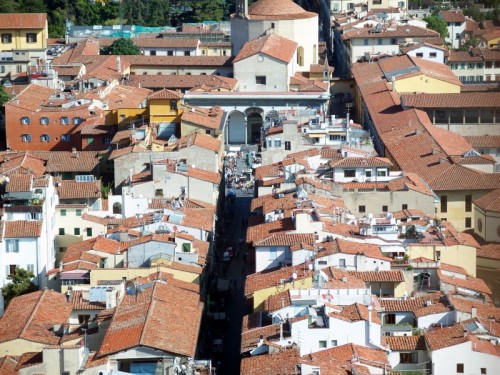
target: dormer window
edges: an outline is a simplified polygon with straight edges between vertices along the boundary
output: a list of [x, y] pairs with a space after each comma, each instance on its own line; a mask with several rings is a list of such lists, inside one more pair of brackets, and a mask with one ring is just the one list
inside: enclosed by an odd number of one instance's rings
[[63, 116], [65, 117], [61, 117], [60, 120], [61, 125], [69, 125], [70, 121], [69, 123], [69, 117]]
[[30, 123], [30, 118], [28, 117], [22, 117], [21, 120], [21, 124], [25, 125], [29, 125]]
[[31, 142], [31, 135], [29, 134], [22, 134], [21, 138], [22, 140], [22, 142]]
[[50, 136], [47, 134], [42, 134], [40, 137], [40, 141], [43, 142], [49, 142], [50, 140]]
[[43, 125], [48, 125], [49, 123], [49, 118], [47, 117], [41, 117], [40, 120], [40, 124]]
[[84, 120], [80, 117], [74, 117], [73, 120], [73, 125], [78, 125], [82, 123], [83, 121]]

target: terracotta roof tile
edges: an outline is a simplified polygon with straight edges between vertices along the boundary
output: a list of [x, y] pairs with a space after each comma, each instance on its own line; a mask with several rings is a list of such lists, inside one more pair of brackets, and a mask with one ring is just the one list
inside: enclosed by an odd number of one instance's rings
[[500, 308], [496, 307], [493, 303], [488, 302], [482, 299], [475, 298], [468, 296], [464, 296], [456, 294], [448, 294], [447, 297], [448, 300], [455, 310], [466, 313], [471, 314], [472, 312], [472, 308], [475, 307], [476, 311], [478, 317], [490, 319], [500, 320]]
[[474, 277], [468, 276], [464, 279], [445, 275], [438, 269], [437, 273], [440, 283], [448, 284], [458, 288], [461, 288], [474, 291], [485, 294], [489, 295], [493, 294], [491, 290], [482, 279]]
[[6, 187], [5, 191], [9, 193], [10, 192], [30, 192], [32, 188], [33, 175], [29, 174], [13, 174], [8, 177], [9, 180]]
[[18, 359], [18, 364], [16, 367], [16, 374], [20, 373], [18, 371], [22, 369], [43, 363], [43, 353], [41, 352], [26, 352], [28, 353], [23, 353]]
[[[348, 344], [340, 346], [331, 348], [312, 353], [307, 357], [307, 363], [314, 366], [319, 366], [321, 370], [326, 369], [328, 374], [337, 375], [346, 375], [355, 373], [359, 373], [360, 367], [356, 367], [356, 371], [353, 371], [352, 367], [354, 363], [367, 365], [383, 369], [384, 372], [390, 369], [386, 351], [375, 349], [353, 344]], [[369, 374], [372, 372], [368, 371], [364, 374]]]
[[[262, 337], [265, 343], [267, 341], [272, 341], [279, 340], [280, 336], [280, 324], [274, 324], [266, 326], [259, 327], [244, 331], [241, 336], [241, 353], [245, 353], [250, 351], [257, 347], [257, 345]], [[287, 323], [283, 328], [283, 333], [284, 337], [289, 337], [290, 333], [289, 328]]]
[[489, 243], [491, 244], [487, 244], [481, 245], [481, 246], [476, 252], [476, 256], [479, 257], [500, 260], [500, 243]]
[[104, 356], [139, 346], [144, 346], [178, 355], [194, 357], [197, 343], [203, 307], [198, 293], [179, 287], [174, 285], [173, 279], [168, 279], [166, 283], [157, 281], [150, 287], [146, 288], [136, 296], [126, 296], [116, 309], [97, 356]]
[[136, 55], [134, 56], [122, 56], [122, 61], [127, 61], [132, 66], [204, 66], [231, 66], [232, 57], [220, 56], [156, 56]]
[[245, 295], [250, 295], [257, 291], [278, 285], [281, 280], [291, 280], [292, 275], [294, 272], [298, 275], [296, 281], [304, 279], [313, 275], [314, 271], [304, 270], [304, 266], [300, 265], [299, 266], [287, 267], [276, 269], [271, 269], [249, 275], [246, 280], [245, 289]]
[[297, 365], [300, 361], [299, 353], [297, 349], [293, 348], [294, 349], [282, 350], [272, 354], [267, 354], [243, 358], [241, 361], [241, 366], [240, 375], [251, 375], [255, 374], [264, 375], [285, 375], [292, 374], [297, 371]]
[[449, 327], [441, 328], [426, 332], [424, 335], [426, 342], [428, 346], [431, 351], [435, 351], [444, 348], [453, 346], [464, 343], [469, 341], [467, 335], [464, 335], [464, 330], [461, 325], [457, 324]]
[[75, 310], [103, 310], [107, 307], [105, 302], [91, 302], [83, 298], [83, 290], [74, 290], [71, 294], [71, 298], [70, 302], [72, 303], [72, 308]]
[[417, 108], [421, 109], [432, 108], [497, 108], [500, 101], [500, 92], [466, 92], [462, 93], [429, 94], [422, 93], [416, 94], [403, 94], [401, 97], [402, 106], [406, 108]]
[[289, 290], [285, 290], [285, 291], [272, 295], [267, 298], [264, 303], [264, 311], [269, 312], [273, 312], [278, 310], [284, 307], [290, 306], [291, 304], [291, 299]]
[[288, 39], [279, 36], [275, 34], [270, 34], [266, 36], [254, 39], [244, 44], [244, 45], [235, 58], [233, 64], [257, 54], [263, 54], [286, 63], [289, 63], [293, 57], [297, 48], [297, 43]]
[[356, 157], [348, 157], [338, 160], [332, 160], [328, 163], [332, 168], [341, 167], [341, 168], [358, 167], [392, 167], [393, 165], [389, 159], [380, 157], [368, 157], [364, 158]]
[[6, 375], [17, 375], [19, 371], [16, 371], [16, 365], [17, 367], [19, 357], [9, 356], [11, 355], [7, 355], [5, 356], [0, 358], [0, 373]]
[[198, 87], [204, 87], [209, 90], [214, 90], [231, 91], [235, 89], [238, 82], [236, 79], [227, 77], [211, 75], [132, 75], [126, 85], [139, 86], [155, 90], [161, 89], [182, 90], [189, 90]]
[[388, 336], [384, 338], [386, 342], [390, 347], [391, 350], [396, 351], [409, 351], [422, 350], [426, 350], [426, 345], [425, 341], [424, 336]]
[[401, 282], [405, 281], [401, 270], [391, 270], [389, 271], [369, 271], [361, 272], [349, 271], [350, 274], [359, 278], [367, 282]]
[[432, 30], [411, 25], [405, 25], [401, 26], [397, 26], [384, 28], [382, 32], [378, 33], [371, 32], [372, 28], [355, 28], [342, 34], [342, 40], [347, 40], [364, 38], [396, 38], [400, 37], [409, 38], [423, 38], [427, 39], [439, 37], [438, 33]]
[[292, 246], [298, 244], [314, 244], [315, 241], [313, 233], [291, 233], [287, 234], [283, 233], [281, 234], [271, 235], [270, 237], [264, 238], [258, 241], [254, 242], [254, 246]]
[[[341, 309], [343, 310], [339, 313], [330, 313], [329, 316], [333, 318], [338, 318], [353, 322], [364, 320], [365, 321], [369, 321], [369, 317], [370, 313], [367, 306], [357, 303], [353, 303], [355, 304], [345, 306]], [[372, 311], [372, 322], [375, 324], [381, 325], [381, 321], [378, 316], [376, 311]]]
[[30, 154], [36, 157], [46, 160], [46, 166], [47, 172], [51, 173], [78, 172], [82, 173], [87, 172], [93, 173], [96, 169], [99, 163], [99, 155], [97, 152], [89, 151], [65, 152], [67, 151], [30, 151]]
[[216, 106], [209, 109], [205, 108], [188, 106], [184, 105], [184, 110], [181, 117], [181, 121], [184, 123], [188, 123], [197, 126], [214, 130], [218, 130], [222, 128], [224, 124], [223, 120], [225, 116], [225, 112], [221, 108]]
[[24, 339], [30, 341], [51, 345], [55, 345], [59, 343], [60, 338], [51, 328], [55, 325], [67, 323], [71, 310], [71, 305], [66, 301], [66, 297], [62, 294], [49, 290], [45, 290], [31, 293], [14, 298], [10, 303], [0, 321], [0, 342], [5, 343], [17, 339]]
[[30, 154], [29, 152], [5, 152], [0, 154], [0, 173], [10, 176], [16, 174], [34, 174], [40, 176], [44, 174], [46, 169], [46, 161], [43, 159]]
[[25, 238], [40, 237], [43, 224], [43, 221], [27, 220], [23, 220], [21, 221], [5, 221], [4, 224], [5, 230], [3, 238]]
[[61, 180], [57, 182], [57, 190], [60, 199], [72, 199], [101, 198], [101, 180], [91, 181], [83, 181], [65, 180]]
[[289, 0], [261, 0], [253, 3], [248, 9], [248, 16], [250, 20], [278, 20], [299, 19], [303, 19], [317, 17], [317, 13], [309, 12], [305, 11], [302, 7]]
[[451, 9], [453, 10], [442, 10], [439, 12], [439, 16], [445, 21], [449, 23], [450, 23], [461, 22], [459, 23], [465, 22], [465, 17], [461, 10], [455, 10]]
[[44, 29], [47, 25], [47, 13], [5, 13], [0, 15], [0, 30], [3, 29]]
[[294, 230], [294, 224], [291, 218], [284, 218], [286, 219], [277, 220], [272, 222], [259, 224], [247, 227], [247, 236], [246, 238], [247, 242], [252, 243], [268, 237], [274, 234], [287, 231]]
[[495, 212], [500, 213], [500, 189], [496, 189], [475, 200], [474, 203], [475, 205], [485, 211]]

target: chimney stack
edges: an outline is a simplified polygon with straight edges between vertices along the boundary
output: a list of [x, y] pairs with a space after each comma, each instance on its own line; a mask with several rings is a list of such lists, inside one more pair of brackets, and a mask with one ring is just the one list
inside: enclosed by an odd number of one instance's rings
[[471, 309], [471, 318], [476, 318], [477, 316], [477, 308], [474, 306], [472, 306]]

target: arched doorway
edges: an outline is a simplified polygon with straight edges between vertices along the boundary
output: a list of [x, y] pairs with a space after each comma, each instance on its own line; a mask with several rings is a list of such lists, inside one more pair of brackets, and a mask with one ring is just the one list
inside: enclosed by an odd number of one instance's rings
[[229, 113], [228, 129], [226, 135], [228, 144], [241, 144], [245, 143], [245, 117], [243, 113], [236, 111]]
[[261, 131], [262, 126], [263, 128], [263, 121], [262, 114], [257, 112], [251, 112], [247, 117], [247, 143], [251, 144], [260, 143]]

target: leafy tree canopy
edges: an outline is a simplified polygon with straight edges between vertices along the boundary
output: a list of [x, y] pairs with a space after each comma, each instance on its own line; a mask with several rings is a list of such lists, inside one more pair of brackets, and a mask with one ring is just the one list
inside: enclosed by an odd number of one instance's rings
[[140, 55], [140, 50], [138, 46], [130, 39], [121, 38], [116, 40], [108, 47], [101, 48], [100, 54], [104, 55]]
[[6, 102], [10, 99], [8, 94], [5, 91], [3, 86], [1, 84], [0, 86], [0, 108]]
[[446, 22], [439, 17], [434, 15], [423, 18], [425, 19], [423, 20], [427, 22], [427, 28], [436, 31], [440, 34], [441, 38], [443, 39], [447, 38], [448, 34], [447, 26]]
[[157, 27], [166, 26], [176, 26], [184, 22], [217, 21], [228, 18], [230, 13], [234, 10], [235, 0], [121, 0], [120, 2], [108, 1], [104, 4], [100, 2], [92, 2], [88, 0], [0, 0], [0, 13], [27, 12], [47, 12], [49, 20], [49, 37], [64, 37], [67, 19], [76, 25], [113, 25], [122, 23], [132, 25], [153, 26]]
[[11, 282], [2, 288], [2, 293], [5, 303], [6, 307], [14, 297], [33, 292], [38, 290], [37, 286], [33, 284], [32, 280], [34, 276], [34, 274], [24, 269], [20, 268], [16, 268], [14, 273], [7, 277]]

